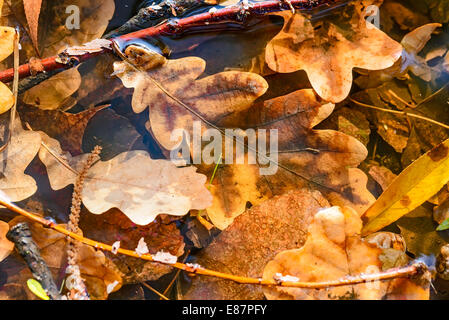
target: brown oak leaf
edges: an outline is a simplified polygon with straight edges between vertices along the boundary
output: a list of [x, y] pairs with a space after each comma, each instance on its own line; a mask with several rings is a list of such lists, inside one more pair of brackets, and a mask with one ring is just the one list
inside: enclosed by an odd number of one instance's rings
[[68, 151], [74, 156], [83, 153], [82, 148], [83, 138], [84, 132], [90, 119], [99, 111], [109, 106], [105, 105], [103, 106], [98, 106], [76, 114], [69, 113], [58, 110], [44, 110], [23, 106], [19, 106], [18, 110], [22, 120], [28, 123], [33, 130], [38, 131], [43, 131], [53, 138], [57, 139], [60, 141], [62, 149]]
[[[327, 200], [317, 191], [312, 191], [305, 189], [300, 189], [271, 199], [246, 211], [241, 215], [206, 248], [197, 255], [195, 262], [206, 268], [242, 276], [261, 277], [265, 264], [281, 251], [300, 247], [306, 240], [306, 230], [315, 212], [321, 208], [329, 206]], [[192, 284], [183, 298], [187, 300], [191, 299], [200, 300], [206, 299], [221, 300], [234, 299], [239, 300], [264, 299], [261, 286], [245, 285], [239, 284], [231, 281], [208, 277], [197, 276], [192, 279]]]
[[[204, 72], [206, 64], [203, 59], [196, 57], [189, 57], [172, 60], [167, 60], [161, 56], [152, 54], [147, 51], [136, 46], [129, 46], [125, 52], [129, 60], [142, 69], [142, 71], [138, 71], [125, 62], [115, 62], [114, 67], [115, 73], [119, 76], [126, 88], [134, 88], [132, 103], [133, 111], [140, 113], [150, 106], [150, 125], [153, 132], [162, 132], [166, 134], [157, 136], [158, 141], [167, 151], [180, 144], [181, 140], [171, 140], [171, 133], [176, 129], [182, 129], [189, 130], [192, 126], [193, 121], [203, 118], [214, 124], [225, 116], [234, 112], [247, 109], [257, 98], [264, 94], [269, 86], [261, 76], [253, 73], [234, 71], [223, 72], [196, 80]], [[187, 105], [191, 110], [187, 110], [166, 93], [168, 93]], [[165, 93], [158, 85], [163, 86]]]
[[[13, 131], [11, 134], [11, 138], [5, 149], [0, 154], [0, 192], [9, 200], [14, 202], [23, 200], [29, 197], [35, 193], [37, 189], [36, 181], [30, 175], [23, 173], [37, 154], [40, 148], [41, 140], [39, 133], [25, 130], [22, 127], [20, 119], [16, 118]], [[0, 136], [4, 137], [8, 137], [9, 124], [2, 122], [0, 125]]]
[[[258, 156], [259, 164], [249, 164], [247, 152], [244, 164], [235, 164], [226, 151], [222, 151], [223, 164], [215, 170], [215, 164], [201, 164], [199, 170], [211, 177], [215, 171], [215, 178], [210, 189], [214, 197], [212, 206], [207, 209], [208, 216], [218, 228], [225, 229], [246, 207], [248, 202], [255, 205], [271, 197], [292, 189], [306, 187], [318, 189], [325, 193], [334, 204], [350, 205], [361, 212], [374, 200], [366, 188], [366, 176], [356, 168], [367, 156], [367, 149], [354, 138], [333, 130], [313, 130], [315, 126], [332, 113], [334, 106], [317, 97], [311, 89], [301, 90], [273, 99], [253, 105], [253, 101], [265, 92], [267, 85], [264, 79], [257, 75], [243, 72], [224, 72], [196, 80], [204, 68], [204, 60], [194, 57], [170, 60], [136, 47], [128, 47], [126, 53], [129, 60], [146, 72], [139, 71], [123, 62], [115, 63], [115, 69], [125, 86], [135, 88], [132, 104], [135, 112], [141, 112], [150, 105], [150, 131], [163, 148], [170, 150], [181, 143], [183, 136], [173, 140], [173, 129], [183, 129], [192, 135], [194, 121], [203, 122], [200, 129], [202, 133], [211, 128], [263, 129], [276, 131], [279, 138], [277, 152], [278, 162]], [[280, 167], [273, 175], [261, 175], [260, 168], [268, 166]], [[194, 159], [200, 154], [191, 141], [191, 153]], [[213, 150], [215, 160], [220, 157], [220, 152]], [[227, 135], [219, 144], [226, 143]]]
[[[211, 204], [211, 196], [205, 186], [206, 175], [196, 173], [197, 169], [193, 166], [180, 168], [175, 166], [171, 161], [152, 159], [146, 151], [132, 151], [124, 152], [107, 161], [98, 161], [90, 168], [85, 180], [82, 193], [82, 201], [89, 211], [95, 214], [102, 214], [112, 208], [118, 208], [124, 213], [135, 223], [141, 225], [146, 225], [152, 222], [160, 214], [168, 214], [178, 216], [186, 215], [190, 209], [202, 210]], [[40, 132], [44, 143], [39, 152], [39, 157], [46, 167], [51, 187], [56, 191], [76, 182], [77, 172], [81, 171], [88, 154], [84, 154], [73, 157], [68, 153], [62, 150], [58, 141], [49, 137], [45, 133]]]
[[[160, 251], [167, 252], [178, 257], [184, 253], [184, 243], [182, 235], [174, 222], [163, 216], [158, 217], [154, 222], [145, 226], [134, 225], [123, 213], [116, 209], [112, 209], [102, 215], [94, 215], [84, 209], [81, 215], [80, 227], [83, 231], [85, 236], [111, 245], [117, 241], [120, 241], [120, 247], [133, 250], [137, 247], [139, 240], [143, 237], [151, 254], [155, 254]], [[124, 283], [133, 283], [145, 281], [155, 280], [167, 273], [171, 272], [172, 268], [169, 266], [121, 255], [105, 252], [105, 255], [115, 264], [122, 274]]]
[[[263, 165], [239, 164], [220, 165], [217, 170], [210, 190], [214, 196], [214, 201], [211, 207], [207, 209], [207, 213], [217, 227], [223, 229], [231, 223], [233, 219], [245, 210], [247, 202], [255, 205], [275, 195], [279, 195], [289, 190], [305, 187], [320, 190], [333, 204], [350, 205], [362, 213], [374, 199], [366, 188], [367, 176], [356, 167], [366, 158], [367, 151], [363, 144], [354, 138], [340, 132], [331, 130], [316, 130], [312, 128], [332, 113], [334, 105], [323, 102], [311, 89], [301, 90], [257, 104], [243, 112], [235, 114], [223, 119], [219, 126], [230, 128], [250, 128], [272, 130], [278, 130], [278, 169], [273, 175], [262, 175], [259, 170]], [[211, 176], [215, 166], [201, 165], [199, 171]]]
[[34, 46], [38, 49], [38, 34], [39, 18], [42, 4], [42, 0], [23, 0], [24, 9], [30, 32], [30, 36]]
[[[263, 280], [272, 279], [290, 276], [295, 278], [295, 281], [317, 282], [341, 279], [349, 275], [354, 275], [379, 272], [383, 269], [380, 257], [383, 251], [375, 245], [361, 238], [362, 221], [357, 213], [350, 208], [333, 207], [321, 210], [315, 214], [308, 230], [307, 242], [301, 248], [281, 252], [273, 260], [268, 263], [264, 269]], [[397, 279], [384, 282], [373, 282], [349, 286], [345, 286], [316, 290], [296, 288], [274, 287], [264, 288], [265, 296], [269, 299], [319, 300], [342, 299], [376, 300], [381, 299], [410, 299], [429, 300], [430, 281], [419, 284], [407, 279]]]
[[14, 243], [10, 242], [6, 237], [6, 235], [9, 230], [9, 224], [3, 221], [0, 221], [0, 262], [4, 260], [12, 251], [14, 247]]
[[288, 11], [274, 14], [284, 18], [284, 26], [281, 32], [266, 46], [266, 62], [272, 70], [283, 73], [288, 73], [300, 70], [305, 70], [314, 89], [325, 100], [336, 103], [345, 99], [349, 94], [353, 81], [352, 71], [354, 67], [370, 70], [378, 70], [390, 67], [400, 58], [402, 51], [402, 46], [365, 20], [367, 13], [366, 9], [369, 5], [382, 3], [380, 1], [366, 0], [350, 2], [342, 11], [336, 11], [330, 16], [326, 16], [325, 20], [312, 23], [308, 17], [300, 14], [292, 14]]

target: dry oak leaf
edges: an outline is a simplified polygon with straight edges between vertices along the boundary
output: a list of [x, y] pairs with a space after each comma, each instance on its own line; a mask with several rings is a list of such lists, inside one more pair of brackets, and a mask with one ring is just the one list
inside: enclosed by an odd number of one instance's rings
[[[211, 244], [197, 255], [194, 262], [210, 269], [242, 276], [258, 277], [262, 275], [264, 266], [281, 251], [300, 247], [306, 240], [308, 226], [314, 214], [321, 208], [330, 206], [327, 200], [317, 191], [311, 191], [307, 189], [299, 189], [271, 199], [251, 208], [235, 219], [231, 225], [213, 240]], [[211, 277], [193, 277], [191, 286], [183, 299], [208, 300], [226, 300], [230, 299], [241, 300], [259, 300], [264, 298], [261, 286], [239, 284], [234, 282]]]
[[22, 97], [22, 101], [26, 104], [32, 106], [45, 110], [53, 110], [57, 109], [69, 99], [71, 95], [77, 91], [81, 83], [81, 76], [77, 68], [77, 67], [59, 73], [33, 87], [25, 92]]
[[3, 221], [0, 221], [0, 262], [4, 260], [12, 251], [14, 247], [14, 243], [10, 242], [6, 237], [6, 235], [9, 230], [9, 224]]
[[[375, 200], [365, 187], [367, 178], [360, 170], [355, 169], [367, 156], [367, 149], [354, 138], [332, 130], [313, 130], [314, 126], [331, 114], [334, 106], [318, 98], [311, 89], [297, 91], [285, 96], [266, 101], [263, 105], [252, 105], [253, 101], [267, 90], [267, 85], [264, 79], [257, 75], [243, 72], [224, 72], [198, 80], [194, 80], [204, 71], [204, 60], [193, 57], [167, 61], [162, 57], [134, 46], [127, 48], [126, 54], [129, 61], [147, 72], [139, 71], [124, 62], [115, 63], [114, 68], [126, 87], [135, 87], [132, 104], [135, 112], [141, 112], [150, 105], [151, 133], [164, 148], [169, 150], [178, 145], [180, 141], [173, 141], [171, 135], [174, 129], [182, 129], [192, 133], [192, 125], [195, 120], [205, 123], [201, 129], [205, 130], [213, 126], [223, 128], [236, 128], [277, 129], [279, 138], [279, 163], [283, 166], [273, 175], [260, 176], [258, 165], [225, 165], [219, 166], [211, 191], [214, 196], [213, 205], [206, 210], [213, 223], [220, 229], [225, 229], [235, 217], [244, 212], [248, 202], [255, 205], [271, 197], [295, 188], [308, 187], [316, 188], [326, 193], [335, 205], [350, 205], [362, 212]], [[154, 83], [152, 79], [162, 85], [164, 89], [187, 105], [191, 110], [173, 100]], [[211, 176], [215, 165], [201, 165], [200, 171]], [[214, 154], [217, 159], [221, 154]], [[225, 154], [222, 162], [226, 163]]]
[[[113, 17], [115, 9], [115, 0], [64, 0], [56, 2], [52, 2], [45, 13], [53, 19], [46, 19], [47, 24], [41, 29], [40, 33], [46, 36], [40, 38], [40, 47], [42, 51], [42, 56], [46, 57], [58, 53], [67, 47], [80, 46], [101, 37], [106, 30], [110, 20]], [[79, 27], [77, 28], [68, 29], [67, 26], [71, 24], [76, 26], [77, 18], [76, 12], [80, 12]]]
[[[102, 214], [112, 208], [118, 208], [124, 213], [135, 223], [139, 225], [146, 225], [154, 221], [157, 215], [162, 213], [179, 216], [184, 215], [191, 209], [204, 209], [209, 206], [212, 200], [209, 192], [205, 186], [207, 176], [196, 173], [196, 167], [177, 168], [170, 160], [153, 160], [146, 151], [131, 151], [122, 153], [108, 161], [99, 161], [91, 167], [85, 181], [82, 194], [83, 203], [89, 211], [95, 214]], [[77, 175], [50, 153], [56, 154], [74, 169], [79, 172], [88, 154], [72, 157], [67, 153], [63, 152], [57, 140], [50, 138], [45, 134], [41, 133], [46, 147], [42, 147], [39, 152], [39, 157], [46, 167], [51, 187], [56, 191], [70, 184], [74, 184]]]
[[74, 156], [82, 153], [82, 145], [84, 132], [90, 119], [95, 116], [97, 112], [104, 109], [110, 105], [107, 105], [95, 107], [76, 114], [65, 112], [58, 110], [42, 110], [27, 106], [19, 105], [18, 107], [18, 111], [22, 120], [30, 125], [31, 128], [36, 131], [43, 131], [48, 135], [60, 141], [62, 149], [68, 151]]
[[38, 34], [39, 18], [42, 4], [42, 0], [23, 0], [23, 2], [25, 13], [27, 20], [30, 32], [30, 36], [34, 46], [37, 48], [38, 46]]
[[[118, 62], [114, 63], [115, 74], [119, 76], [126, 88], [135, 88], [132, 100], [132, 105], [134, 112], [139, 113], [150, 107], [150, 123], [152, 132], [156, 134], [157, 140], [167, 151], [180, 144], [181, 140], [171, 140], [171, 134], [176, 128], [191, 131], [193, 121], [200, 121], [201, 117], [206, 119], [211, 123], [215, 123], [228, 114], [246, 109], [259, 97], [264, 94], [268, 87], [267, 82], [260, 76], [254, 73], [234, 71], [223, 72], [196, 80], [205, 70], [206, 62], [198, 57], [189, 57], [167, 61], [163, 56], [156, 55], [136, 46], [129, 46], [125, 51], [127, 59], [143, 71], [138, 71], [125, 62]], [[191, 112], [170, 97], [157, 86], [156, 82], [162, 86], [166, 91], [187, 105], [191, 110]], [[164, 135], [157, 135], [160, 131]]]
[[[301, 248], [281, 252], [271, 261], [266, 265], [263, 275], [263, 280], [273, 279], [279, 273], [285, 276], [292, 276], [306, 282], [317, 282], [341, 279], [350, 275], [379, 272], [382, 270], [381, 249], [361, 238], [362, 221], [357, 213], [350, 208], [333, 207], [318, 211], [314, 216], [308, 230], [307, 242]], [[413, 299], [428, 300], [430, 283], [420, 285], [409, 280], [397, 279], [386, 282], [378, 282], [316, 290], [296, 288], [275, 287], [263, 288], [265, 295], [268, 299], [310, 300], [351, 299], [369, 300], [386, 299]]]
[[[11, 134], [11, 138], [5, 150], [0, 153], [0, 191], [7, 197], [9, 201], [15, 202], [23, 200], [29, 197], [35, 193], [37, 189], [36, 181], [30, 176], [24, 173], [25, 170], [37, 154], [39, 150], [41, 142], [41, 136], [36, 132], [24, 130], [18, 117], [14, 125], [14, 130]], [[9, 124], [4, 124], [0, 126], [0, 136], [9, 136], [5, 133], [9, 128]]]
[[[80, 227], [86, 237], [111, 245], [117, 241], [120, 241], [120, 247], [133, 250], [137, 247], [139, 240], [143, 237], [151, 255], [161, 251], [167, 252], [179, 258], [184, 252], [184, 244], [183, 237], [176, 226], [176, 222], [167, 219], [168, 216], [160, 216], [152, 223], [145, 226], [134, 225], [123, 213], [116, 209], [113, 209], [101, 215], [94, 215], [83, 209], [80, 220]], [[173, 270], [171, 266], [130, 257], [123, 255], [105, 252], [106, 257], [110, 259], [120, 271], [123, 279], [123, 284], [157, 280], [157, 279]]]
[[[2, 61], [12, 54], [14, 50], [14, 42], [15, 32], [14, 28], [8, 27], [4, 27], [0, 26], [0, 62]], [[15, 100], [13, 95], [10, 89], [2, 82], [0, 82], [0, 114], [1, 114], [9, 110], [13, 105]], [[1, 12], [1, 8], [3, 5], [3, 0], [0, 0], [0, 14]]]
[[[120, 274], [111, 261], [102, 252], [84, 244], [80, 244], [78, 256], [78, 263], [81, 272], [81, 276], [85, 281], [86, 286], [91, 299], [107, 299], [108, 293], [119, 290], [122, 284], [122, 280]], [[16, 217], [8, 223], [12, 226], [22, 222], [27, 222], [30, 227], [33, 238], [40, 250], [41, 255], [57, 280], [61, 273], [64, 275], [67, 264], [67, 258], [66, 254], [67, 248], [67, 237], [51, 229], [45, 228], [41, 225], [36, 223], [30, 223], [25, 217]], [[17, 281], [26, 287], [26, 280], [32, 277], [30, 274], [27, 278], [20, 275], [16, 268], [15, 272], [18, 276]], [[7, 282], [14, 280], [13, 275]]]
[[266, 46], [266, 62], [272, 70], [282, 73], [289, 73], [301, 70], [306, 72], [315, 91], [325, 100], [335, 103], [340, 102], [348, 96], [352, 85], [352, 70], [356, 67], [369, 70], [377, 70], [389, 68], [400, 58], [402, 51], [402, 46], [365, 20], [366, 9], [373, 1], [357, 1], [346, 5], [343, 12], [336, 11], [330, 17], [326, 16], [326, 21], [321, 21], [320, 29], [316, 26], [306, 17], [300, 14], [292, 14], [288, 11], [274, 14], [284, 18], [284, 26], [280, 33]]
[[[39, 48], [43, 57], [54, 55], [69, 47], [80, 46], [90, 42], [101, 37], [106, 29], [114, 13], [115, 8], [115, 4], [114, 0], [61, 0], [63, 1], [47, 3], [45, 10], [43, 9], [41, 15], [51, 17], [51, 19], [41, 19], [39, 43]], [[73, 106], [74, 102], [71, 97], [80, 87], [82, 80], [77, 67], [64, 71], [56, 75], [25, 92], [22, 98], [25, 103], [46, 110], [54, 110], [62, 107], [67, 108]], [[67, 25], [72, 24], [76, 27], [77, 17], [79, 12], [79, 26], [68, 30]]]
[[[262, 165], [236, 164], [219, 166], [210, 190], [214, 196], [214, 202], [207, 212], [212, 221], [218, 228], [225, 229], [233, 219], [245, 210], [247, 202], [256, 205], [273, 196], [282, 194], [289, 190], [300, 188], [308, 188], [320, 190], [333, 205], [350, 205], [361, 213], [375, 200], [366, 188], [367, 178], [363, 172], [356, 168], [367, 156], [367, 151], [364, 145], [355, 138], [334, 130], [318, 130], [312, 129], [332, 113], [334, 106], [320, 99], [312, 89], [304, 89], [254, 105], [243, 112], [235, 114], [223, 119], [219, 126], [229, 128], [275, 129], [278, 133], [278, 162], [280, 166], [274, 175], [261, 175], [259, 169]], [[214, 166], [202, 165], [198, 170], [211, 176]]]
[[385, 191], [388, 187], [394, 180], [394, 179], [398, 176], [391, 171], [391, 170], [386, 167], [377, 165], [371, 165], [370, 164], [368, 173], [380, 186], [382, 189], [382, 191]]
[[438, 23], [430, 23], [420, 27], [405, 35], [400, 44], [404, 47], [403, 60], [403, 69], [408, 69], [414, 74], [419, 77], [428, 82], [432, 80], [432, 68], [428, 66], [426, 60], [418, 55], [428, 42], [431, 37], [433, 32], [442, 25]]

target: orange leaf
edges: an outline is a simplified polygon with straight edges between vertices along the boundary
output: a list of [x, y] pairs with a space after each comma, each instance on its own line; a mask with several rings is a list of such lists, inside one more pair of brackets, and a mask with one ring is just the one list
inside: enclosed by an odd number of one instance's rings
[[23, 0], [24, 8], [26, 17], [29, 27], [30, 36], [34, 46], [38, 51], [38, 22], [42, 4], [42, 0]]

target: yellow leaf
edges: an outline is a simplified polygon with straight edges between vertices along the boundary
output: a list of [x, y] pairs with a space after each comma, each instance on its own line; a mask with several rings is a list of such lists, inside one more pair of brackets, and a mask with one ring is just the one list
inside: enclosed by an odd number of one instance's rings
[[9, 224], [5, 222], [0, 220], [0, 262], [7, 258], [14, 248], [14, 243], [11, 242], [7, 239], [6, 235], [9, 230]]
[[[14, 50], [14, 40], [15, 32], [14, 28], [8, 27], [0, 27], [0, 61], [2, 61], [12, 54]], [[8, 87], [4, 84], [0, 82], [0, 115], [7, 111], [13, 106], [14, 102], [14, 97], [12, 93]], [[0, 11], [3, 5], [3, 1], [0, 1]]]
[[[389, 236], [391, 241], [374, 240], [366, 241], [360, 237], [362, 222], [357, 213], [349, 207], [333, 207], [319, 210], [314, 216], [308, 228], [307, 240], [301, 248], [281, 252], [264, 267], [263, 280], [277, 279], [284, 281], [312, 281], [317, 282], [341, 279], [350, 275], [373, 273], [380, 272], [393, 256], [391, 251], [395, 244], [392, 239], [402, 239], [397, 235], [377, 235], [386, 240]], [[394, 300], [398, 299], [417, 300], [429, 300], [429, 282], [418, 283], [408, 279], [395, 279], [387, 282], [377, 282], [330, 288], [318, 290], [278, 287], [264, 287], [264, 293], [268, 300], [320, 300], [347, 299], [374, 300], [381, 299]], [[400, 256], [405, 257], [405, 251], [395, 250]], [[398, 249], [404, 249], [401, 245]]]
[[28, 279], [27, 281], [27, 285], [31, 292], [32, 292], [38, 297], [43, 300], [50, 300], [50, 299], [41, 285], [37, 280], [33, 279]]
[[0, 27], [0, 61], [2, 61], [8, 57], [10, 55], [11, 55], [14, 49], [14, 40], [15, 32], [14, 28], [8, 27]]
[[4, 83], [0, 82], [0, 114], [2, 114], [9, 110], [14, 104], [14, 96], [10, 89]]
[[364, 223], [363, 236], [379, 230], [388, 225], [396, 221], [403, 216], [415, 209], [434, 195], [449, 181], [449, 139], [448, 139], [421, 157], [402, 172], [372, 206], [366, 211], [362, 217]]

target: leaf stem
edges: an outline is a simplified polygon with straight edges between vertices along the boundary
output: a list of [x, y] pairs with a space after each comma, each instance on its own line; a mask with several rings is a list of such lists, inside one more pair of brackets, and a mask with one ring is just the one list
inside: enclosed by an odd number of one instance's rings
[[157, 295], [162, 299], [167, 301], [171, 299], [167, 298], [164, 294], [162, 294], [158, 291], [152, 287], [148, 284], [144, 282], [141, 282], [141, 284], [151, 291]]
[[360, 102], [350, 98], [349, 100], [355, 104], [363, 107], [379, 111], [396, 114], [404, 116], [418, 119], [423, 120], [442, 127], [446, 129], [449, 129], [449, 125], [442, 123], [427, 117], [418, 115], [416, 114], [403, 111], [387, 109], [378, 107]]

